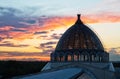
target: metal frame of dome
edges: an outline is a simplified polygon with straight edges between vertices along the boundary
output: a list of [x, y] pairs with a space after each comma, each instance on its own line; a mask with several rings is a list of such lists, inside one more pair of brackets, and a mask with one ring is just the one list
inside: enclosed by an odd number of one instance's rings
[[80, 14], [78, 14], [78, 18], [75, 24], [68, 29], [62, 36], [59, 41], [54, 52], [52, 53], [51, 54], [51, 60], [52, 62], [59, 61], [80, 61], [95, 62], [108, 62], [109, 60], [109, 55], [106, 51], [105, 53], [103, 46], [101, 42], [95, 33], [82, 22], [80, 18]]

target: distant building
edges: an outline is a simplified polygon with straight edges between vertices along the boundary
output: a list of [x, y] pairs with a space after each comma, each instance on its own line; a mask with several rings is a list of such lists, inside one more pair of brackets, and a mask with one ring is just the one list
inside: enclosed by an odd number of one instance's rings
[[[51, 61], [48, 63], [46, 65], [42, 70], [42, 73], [38, 75], [36, 75], [36, 78], [39, 79], [39, 78], [42, 79], [115, 79], [115, 70], [112, 63], [109, 62], [109, 54], [105, 51], [103, 46], [101, 42], [95, 33], [83, 23], [80, 19], [80, 14], [78, 14], [78, 18], [75, 24], [68, 29], [62, 36], [59, 41], [56, 47], [55, 52], [54, 50], [51, 54]], [[29, 76], [29, 79], [32, 79], [32, 77], [30, 78]], [[34, 76], [33, 78], [35, 78]]]

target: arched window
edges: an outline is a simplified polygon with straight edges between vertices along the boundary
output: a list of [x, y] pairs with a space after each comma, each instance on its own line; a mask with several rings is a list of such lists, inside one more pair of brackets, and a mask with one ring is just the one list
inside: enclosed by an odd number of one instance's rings
[[95, 61], [95, 58], [93, 54], [92, 55], [92, 61]]
[[88, 61], [88, 55], [85, 55], [85, 61]]
[[78, 61], [78, 57], [75, 53], [74, 57], [74, 61]]
[[68, 61], [72, 61], [72, 59], [71, 55], [68, 55], [67, 58]]
[[84, 56], [85, 55], [81, 54], [81, 61], [84, 61]]

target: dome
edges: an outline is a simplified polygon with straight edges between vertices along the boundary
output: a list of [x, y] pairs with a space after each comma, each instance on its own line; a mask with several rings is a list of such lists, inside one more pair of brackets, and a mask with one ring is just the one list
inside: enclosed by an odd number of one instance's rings
[[54, 62], [70, 61], [74, 62], [73, 61], [95, 62], [108, 62], [109, 60], [109, 55], [106, 51], [105, 53], [103, 46], [101, 42], [95, 33], [83, 23], [80, 19], [80, 15], [78, 13], [78, 18], [75, 24], [68, 29], [62, 36], [59, 41], [56, 47], [54, 52], [51, 53], [51, 61]]
[[84, 24], [83, 23], [80, 19], [80, 15], [78, 15], [78, 18], [75, 24], [68, 29], [62, 36], [57, 45], [55, 50], [57, 51], [61, 50], [76, 49], [91, 49], [104, 50], [103, 47], [103, 46], [100, 41], [96, 34], [89, 28]]

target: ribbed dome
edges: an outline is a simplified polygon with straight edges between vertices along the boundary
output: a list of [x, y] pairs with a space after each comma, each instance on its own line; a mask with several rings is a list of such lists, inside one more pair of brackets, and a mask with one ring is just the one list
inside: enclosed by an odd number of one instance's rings
[[78, 18], [75, 24], [68, 29], [62, 36], [59, 41], [56, 47], [55, 52], [54, 50], [51, 54], [51, 62], [69, 62], [73, 61], [92, 62], [108, 62], [109, 60], [109, 54], [105, 51], [104, 50], [103, 46], [96, 34], [89, 28], [80, 20], [80, 15], [78, 15]]
[[80, 15], [78, 15], [78, 18], [75, 24], [68, 29], [62, 36], [57, 45], [55, 51], [59, 51], [60, 49], [60, 51], [62, 50], [77, 49], [91, 49], [104, 50], [103, 46], [100, 41], [96, 34], [89, 28], [80, 20]]

